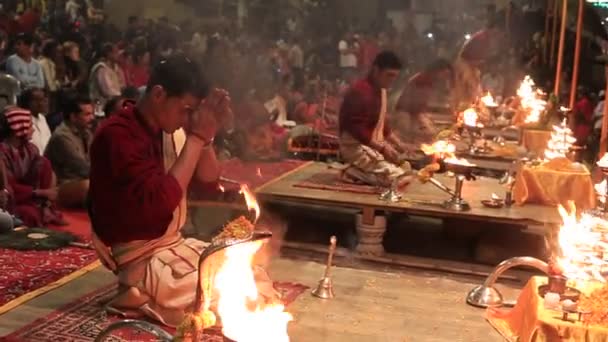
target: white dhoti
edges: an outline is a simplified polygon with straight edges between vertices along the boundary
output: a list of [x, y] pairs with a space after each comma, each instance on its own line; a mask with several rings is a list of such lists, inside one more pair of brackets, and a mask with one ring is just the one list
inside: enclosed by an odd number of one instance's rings
[[[343, 159], [349, 166], [343, 171], [347, 177], [353, 178], [367, 184], [385, 187], [390, 186], [396, 182], [399, 183], [400, 179], [408, 175], [410, 170], [408, 163], [406, 167], [398, 166], [386, 160], [382, 154], [371, 147], [367, 145], [363, 144], [347, 133], [343, 132], [340, 137], [340, 152]], [[384, 132], [384, 127], [386, 118], [387, 104], [387, 96], [386, 89], [382, 89], [382, 100], [381, 109], [378, 122], [372, 134], [372, 141], [381, 142], [385, 141]]]
[[[186, 313], [192, 310], [195, 300], [198, 278], [198, 265], [200, 256], [209, 243], [194, 239], [184, 239], [180, 231], [186, 221], [187, 209], [185, 196], [174, 213], [173, 218], [164, 236], [158, 239], [149, 241], [136, 241], [110, 247], [106, 246], [94, 235], [93, 243], [103, 264], [117, 275], [121, 291], [107, 306], [110, 311], [129, 317], [143, 314], [171, 327], [176, 327], [181, 323]], [[179, 130], [173, 136], [164, 134], [163, 139], [163, 152], [165, 159], [165, 166], [167, 170], [173, 165], [185, 142], [185, 134]], [[272, 287], [272, 282], [263, 269], [254, 267], [258, 288], [263, 296], [273, 298], [276, 294]], [[146, 213], [132, 213], [136, 215]]]

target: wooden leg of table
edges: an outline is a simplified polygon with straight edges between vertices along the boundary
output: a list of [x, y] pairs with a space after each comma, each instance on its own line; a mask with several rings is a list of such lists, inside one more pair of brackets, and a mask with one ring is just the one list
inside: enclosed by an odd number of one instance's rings
[[380, 255], [384, 254], [383, 240], [386, 230], [386, 217], [381, 215], [376, 216], [374, 208], [364, 208], [362, 213], [357, 215], [356, 220], [356, 227], [358, 238], [358, 244], [356, 248], [357, 253], [368, 255]]

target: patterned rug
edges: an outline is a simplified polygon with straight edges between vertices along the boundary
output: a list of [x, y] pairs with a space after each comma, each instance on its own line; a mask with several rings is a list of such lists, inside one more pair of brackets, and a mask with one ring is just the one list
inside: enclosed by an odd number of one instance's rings
[[[81, 269], [97, 260], [97, 256], [94, 250], [71, 247], [51, 251], [19, 251], [8, 249], [0, 249], [0, 307], [23, 295], [52, 283], [68, 275]], [[64, 217], [69, 224], [64, 227], [51, 227], [55, 229], [69, 232], [78, 236], [84, 240], [88, 240], [90, 236], [90, 224], [85, 212], [63, 211]]]
[[362, 194], [379, 194], [383, 191], [378, 187], [360, 184], [349, 183], [342, 180], [339, 173], [335, 171], [333, 172], [329, 171], [316, 174], [307, 179], [292, 185], [295, 187], [330, 191], [347, 192]]
[[[106, 313], [103, 307], [116, 293], [117, 285], [113, 284], [83, 297], [46, 316], [31, 323], [19, 330], [0, 339], [4, 342], [46, 342], [51, 341], [76, 342], [83, 342], [94, 341], [95, 337], [108, 325], [121, 319], [120, 318]], [[284, 282], [275, 282], [275, 288], [282, 294], [285, 305], [293, 303], [300, 295], [308, 289], [306, 285]], [[136, 341], [141, 342], [156, 341], [152, 335], [128, 329], [120, 329], [106, 340], [116, 342]], [[210, 342], [224, 342], [219, 329], [211, 329], [206, 332], [207, 336], [203, 341]], [[174, 334], [174, 329], [166, 328], [167, 332]]]

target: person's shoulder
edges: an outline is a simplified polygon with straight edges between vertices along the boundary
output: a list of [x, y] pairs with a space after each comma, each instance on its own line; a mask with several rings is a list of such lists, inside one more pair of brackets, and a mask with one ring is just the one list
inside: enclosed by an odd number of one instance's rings
[[16, 54], [12, 54], [14, 55], [10, 55], [6, 60], [6, 63], [13, 63], [19, 60], [20, 59]]
[[135, 119], [133, 113], [123, 109], [110, 117], [104, 120], [94, 134], [93, 144], [119, 143], [117, 142], [124, 139], [129, 139], [135, 135], [136, 135], [136, 130], [132, 129], [134, 128]]

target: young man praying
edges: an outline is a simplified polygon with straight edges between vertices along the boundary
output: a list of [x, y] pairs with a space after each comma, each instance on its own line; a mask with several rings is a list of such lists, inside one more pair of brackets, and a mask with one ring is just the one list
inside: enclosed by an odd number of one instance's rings
[[[93, 240], [97, 251], [104, 264], [116, 274], [122, 291], [109, 305], [114, 310], [143, 314], [169, 326], [177, 326], [194, 303], [198, 276], [198, 259], [208, 244], [198, 240], [182, 238], [181, 229], [186, 220], [186, 195], [191, 180], [202, 184], [209, 189], [216, 189], [220, 171], [213, 146], [219, 120], [229, 109], [229, 97], [225, 91], [215, 89], [207, 97], [207, 86], [202, 80], [200, 67], [182, 55], [174, 55], [160, 62], [153, 70], [143, 98], [135, 105], [129, 105], [105, 121], [96, 133], [91, 149], [89, 208], [94, 233]], [[270, 279], [265, 278], [261, 285], [263, 298], [275, 296]]]
[[389, 186], [396, 182], [400, 186], [408, 182], [409, 165], [405, 165], [401, 160], [400, 154], [407, 152], [407, 147], [390, 129], [387, 118], [387, 91], [397, 78], [402, 67], [400, 60], [394, 53], [386, 51], [377, 55], [367, 78], [359, 80], [348, 90], [341, 107], [339, 116], [340, 138], [340, 151], [345, 162], [349, 164], [344, 175], [370, 185]]

